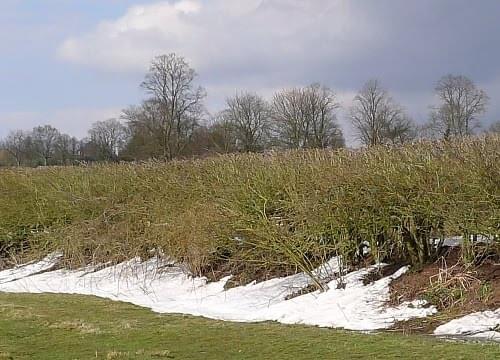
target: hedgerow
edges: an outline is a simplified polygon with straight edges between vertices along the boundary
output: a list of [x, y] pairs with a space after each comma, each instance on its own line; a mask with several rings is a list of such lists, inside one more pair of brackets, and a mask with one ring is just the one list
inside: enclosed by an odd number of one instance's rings
[[[375, 147], [363, 150], [318, 150], [229, 155], [194, 160], [132, 164], [117, 164], [29, 169], [5, 169], [0, 171], [0, 257], [37, 257], [56, 250], [63, 250], [67, 266], [77, 267], [93, 262], [117, 262], [136, 256], [147, 258], [160, 251], [187, 265], [194, 274], [215, 274], [230, 271], [255, 273], [265, 271], [309, 271], [331, 255], [343, 255], [344, 265], [348, 266], [358, 261], [362, 244], [369, 244], [374, 261], [405, 262], [419, 266], [435, 259], [440, 248], [430, 241], [460, 234], [469, 240], [480, 234], [494, 240], [488, 245], [489, 251], [497, 251], [500, 232], [500, 136], [489, 136], [442, 142], [424, 142], [398, 147]], [[465, 241], [462, 260], [472, 262], [476, 254], [474, 243]]]

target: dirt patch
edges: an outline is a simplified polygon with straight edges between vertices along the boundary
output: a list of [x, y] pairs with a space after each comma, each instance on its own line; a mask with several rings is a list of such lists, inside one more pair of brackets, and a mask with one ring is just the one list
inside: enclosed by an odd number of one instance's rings
[[495, 310], [500, 307], [500, 266], [498, 254], [484, 254], [476, 258], [475, 264], [465, 266], [460, 260], [460, 248], [448, 248], [437, 261], [414, 271], [410, 271], [392, 282], [390, 286], [391, 292], [391, 305], [397, 305], [404, 301], [411, 301], [417, 299], [424, 299], [438, 308], [439, 314], [423, 319], [415, 319], [397, 323], [393, 328], [405, 332], [419, 332], [428, 333], [433, 331], [438, 326], [452, 319], [475, 312], [489, 310]]
[[[391, 303], [396, 304], [406, 301], [422, 298], [432, 302], [433, 288], [437, 298], [435, 304], [439, 310], [446, 310], [452, 305], [459, 307], [465, 307], [471, 311], [481, 311], [500, 307], [500, 264], [497, 259], [493, 257], [485, 259], [475, 266], [463, 266], [460, 261], [460, 252], [458, 248], [450, 248], [439, 260], [416, 271], [410, 271], [391, 283]], [[455, 304], [440, 302], [444, 298], [439, 299], [439, 287], [446, 289], [462, 289], [460, 301]]]

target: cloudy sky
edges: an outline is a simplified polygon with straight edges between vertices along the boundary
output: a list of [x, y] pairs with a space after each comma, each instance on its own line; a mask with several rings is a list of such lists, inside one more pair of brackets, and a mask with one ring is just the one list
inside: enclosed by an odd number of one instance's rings
[[186, 57], [199, 74], [199, 83], [208, 90], [207, 107], [212, 113], [220, 109], [225, 97], [240, 89], [248, 89], [269, 96], [278, 88], [320, 82], [336, 90], [346, 109], [354, 95], [367, 79], [378, 78], [415, 120], [423, 123], [434, 100], [432, 88], [439, 77], [448, 73], [462, 74], [471, 78], [490, 95], [491, 101], [483, 122], [500, 120], [500, 1], [494, 0], [255, 0], [174, 0], [167, 1], [131, 0], [0, 0], [0, 137], [12, 129], [28, 129], [40, 124], [51, 124], [72, 135], [84, 136], [91, 122], [117, 116], [125, 106], [139, 102], [143, 97], [139, 85], [152, 57], [164, 53], [175, 52]]

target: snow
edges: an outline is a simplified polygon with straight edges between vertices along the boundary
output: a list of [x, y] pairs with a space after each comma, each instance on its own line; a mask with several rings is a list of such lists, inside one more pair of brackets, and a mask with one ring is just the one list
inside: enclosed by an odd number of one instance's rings
[[500, 308], [495, 311], [476, 312], [453, 320], [436, 328], [434, 332], [435, 335], [444, 336], [453, 336], [466, 337], [490, 340], [500, 341]]
[[[343, 278], [345, 289], [337, 288], [337, 279], [328, 282], [328, 290], [321, 292], [317, 291], [285, 300], [288, 296], [312, 283], [310, 277], [302, 273], [224, 290], [224, 286], [230, 277], [209, 283], [205, 277], [191, 277], [179, 265], [157, 258], [142, 262], [136, 259], [102, 269], [59, 270], [47, 271], [56, 265], [60, 255], [55, 254], [37, 263], [33, 263], [10, 270], [0, 272], [0, 290], [5, 292], [54, 293], [93, 295], [114, 300], [124, 301], [148, 308], [160, 313], [179, 313], [203, 316], [215, 319], [245, 322], [274, 321], [290, 324], [304, 324], [328, 327], [340, 327], [352, 330], [371, 330], [387, 328], [396, 321], [428, 316], [436, 312], [435, 307], [425, 307], [425, 301], [405, 303], [395, 307], [387, 306], [390, 282], [408, 270], [405, 266], [394, 274], [363, 286], [363, 277], [377, 267], [375, 266], [345, 274]], [[321, 279], [329, 279], [339, 271], [338, 258], [334, 258], [314, 271]]]
[[0, 284], [13, 281], [24, 278], [28, 276], [52, 269], [56, 265], [58, 261], [63, 255], [60, 253], [54, 253], [47, 256], [42, 260], [38, 262], [33, 262], [2, 271], [0, 271]]
[[[454, 247], [461, 246], [461, 245], [463, 241], [463, 236], [450, 236], [452, 237], [447, 237], [442, 241], [441, 246]], [[485, 244], [490, 243], [494, 243], [495, 239], [495, 237], [493, 236], [477, 235], [470, 235], [469, 240], [470, 242], [485, 243]], [[431, 239], [431, 243], [437, 246], [441, 241], [441, 239]]]

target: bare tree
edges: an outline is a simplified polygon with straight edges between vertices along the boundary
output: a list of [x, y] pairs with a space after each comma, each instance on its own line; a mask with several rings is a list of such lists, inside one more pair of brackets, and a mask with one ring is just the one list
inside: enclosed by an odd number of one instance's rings
[[105, 121], [99, 121], [93, 124], [89, 132], [90, 141], [94, 144], [99, 158], [105, 160], [116, 160], [120, 151], [123, 147], [125, 143], [127, 135], [127, 128], [116, 119], [110, 119]]
[[28, 148], [29, 142], [28, 143], [29, 134], [24, 131], [19, 130], [15, 130], [10, 132], [2, 143], [0, 143], [0, 148], [6, 151], [15, 159], [17, 166], [21, 166], [23, 159], [27, 154], [29, 150]]
[[371, 80], [366, 83], [362, 89], [354, 99], [354, 104], [350, 110], [350, 119], [357, 133], [358, 139], [365, 145], [371, 146], [376, 145], [392, 143], [400, 143], [408, 141], [414, 138], [415, 134], [415, 128], [412, 121], [406, 116], [403, 110], [399, 105], [395, 104], [385, 89], [383, 89], [377, 80]]
[[284, 144], [290, 148], [302, 148], [313, 147], [317, 148], [336, 147], [344, 146], [344, 140], [341, 130], [336, 121], [336, 111], [340, 107], [332, 90], [319, 84], [314, 84], [304, 88], [295, 88], [283, 90], [274, 95], [272, 105], [272, 116], [275, 129], [279, 142]]
[[203, 100], [206, 94], [203, 88], [194, 86], [196, 74], [183, 57], [173, 54], [157, 56], [152, 62], [149, 70], [141, 86], [153, 99], [155, 103], [159, 108], [157, 112], [158, 118], [155, 122], [162, 137], [163, 155], [165, 159], [171, 159], [178, 155], [186, 145], [203, 111]]
[[237, 142], [237, 146], [240, 151], [250, 152], [262, 150], [269, 134], [270, 126], [269, 117], [270, 115], [269, 106], [263, 98], [256, 94], [247, 92], [236, 95], [226, 100], [227, 108], [223, 111], [222, 115], [227, 123], [232, 125], [234, 129]]
[[66, 165], [73, 160], [72, 155], [72, 139], [70, 135], [64, 134], [60, 134], [55, 142], [55, 155], [60, 161], [62, 165]]
[[39, 126], [34, 128], [32, 132], [33, 145], [36, 153], [41, 157], [45, 166], [49, 164], [50, 159], [53, 158], [56, 146], [56, 142], [60, 135], [60, 132], [55, 128], [49, 125]]
[[272, 102], [272, 116], [274, 128], [279, 142], [290, 148], [304, 148], [308, 146], [309, 132], [309, 125], [306, 116], [306, 107], [302, 89], [298, 88], [292, 88], [279, 91], [274, 96]]
[[81, 139], [77, 145], [78, 151], [78, 158], [82, 161], [87, 162], [92, 161], [96, 161], [97, 159], [97, 151], [96, 146], [88, 137], [84, 137], [86, 138]]
[[77, 161], [81, 159], [82, 153], [83, 141], [75, 137], [71, 137], [69, 151], [70, 149], [71, 158], [73, 162]]
[[309, 147], [319, 148], [334, 147], [342, 147], [344, 143], [342, 132], [336, 120], [336, 112], [340, 106], [336, 99], [336, 97], [332, 90], [318, 84], [313, 84], [303, 90], [305, 110], [304, 114], [309, 133], [307, 135]]
[[210, 144], [212, 149], [219, 153], [228, 153], [235, 152], [237, 148], [237, 139], [236, 130], [234, 124], [229, 117], [226, 112], [222, 111], [214, 117], [213, 122], [209, 128], [209, 136]]
[[165, 136], [165, 129], [169, 128], [166, 118], [162, 113], [162, 108], [159, 101], [152, 99], [143, 102], [140, 106], [131, 106], [123, 111], [121, 118], [126, 121], [130, 132], [130, 140], [127, 146], [127, 151], [135, 154], [135, 156], [140, 158], [149, 157], [158, 158], [165, 157], [165, 151], [169, 149], [169, 143], [168, 136]]
[[488, 132], [492, 133], [496, 133], [500, 134], [500, 121], [497, 121], [490, 125]]
[[401, 145], [412, 141], [416, 139], [418, 135], [418, 129], [412, 119], [407, 116], [403, 111], [399, 116], [394, 118], [393, 121], [387, 124], [384, 134], [385, 134], [385, 143], [390, 144], [397, 145]]
[[473, 82], [468, 78], [460, 75], [456, 76], [451, 74], [442, 77], [438, 82], [435, 88], [436, 93], [441, 103], [434, 108], [431, 114], [429, 127], [439, 136], [445, 139], [456, 136], [462, 137], [471, 134], [475, 128], [479, 126], [478, 116], [485, 112], [488, 100], [487, 94], [482, 90], [477, 88]]

